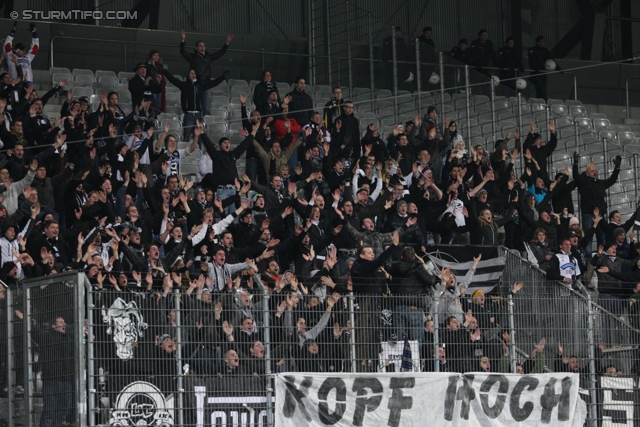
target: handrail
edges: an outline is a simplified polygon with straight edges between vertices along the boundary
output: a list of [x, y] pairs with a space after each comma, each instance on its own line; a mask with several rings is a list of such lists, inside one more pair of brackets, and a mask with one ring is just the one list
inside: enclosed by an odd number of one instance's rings
[[625, 87], [626, 107], [626, 118], [630, 118], [630, 109], [629, 90], [629, 80], [632, 79], [640, 79], [640, 76], [629, 76], [626, 78]]
[[[81, 41], [93, 41], [111, 43], [121, 43], [125, 45], [124, 56], [125, 69], [127, 68], [126, 63], [126, 48], [127, 44], [144, 45], [158, 47], [166, 47], [175, 48], [176, 44], [159, 43], [143, 41], [138, 41], [107, 39], [57, 35], [51, 38], [50, 43], [50, 67], [54, 67], [54, 41], [58, 39], [63, 39]], [[304, 57], [329, 58], [329, 55], [325, 55], [319, 54], [311, 55], [307, 53], [295, 53], [268, 51], [261, 48], [260, 50], [246, 49], [240, 49], [228, 48], [228, 52], [250, 53], [262, 55], [264, 65], [264, 54]], [[452, 64], [444, 63], [443, 67], [458, 68], [464, 69], [464, 64]], [[560, 73], [572, 74], [574, 77], [574, 88], [577, 92], [577, 80], [575, 74], [568, 71], [561, 71]], [[341, 56], [331, 55], [331, 58], [341, 60], [349, 60], [347, 56]], [[482, 68], [491, 71], [499, 71], [504, 69], [497, 67], [484, 67]], [[364, 61], [369, 62], [370, 58], [351, 58], [352, 61]], [[397, 64], [415, 64], [415, 61], [404, 61], [398, 60]], [[380, 59], [374, 59], [373, 62], [384, 62]], [[525, 69], [525, 72], [534, 72], [534, 70], [529, 69]], [[518, 76], [525, 79], [531, 76]]]

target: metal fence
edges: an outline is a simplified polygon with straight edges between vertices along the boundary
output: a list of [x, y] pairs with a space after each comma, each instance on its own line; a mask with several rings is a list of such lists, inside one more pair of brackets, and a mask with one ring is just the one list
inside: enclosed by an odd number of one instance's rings
[[[541, 373], [551, 371], [574, 371], [581, 374], [582, 397], [588, 404], [590, 425], [630, 424], [637, 422], [640, 331], [636, 327], [639, 322], [632, 290], [616, 296], [599, 294], [597, 289], [573, 288], [545, 279], [543, 273], [509, 250], [500, 250], [506, 261], [501, 280], [487, 296], [459, 288], [468, 283], [462, 278], [422, 293], [383, 283], [376, 294], [354, 294], [349, 291], [350, 277], [308, 278], [299, 283], [289, 274], [264, 287], [259, 276], [243, 277], [225, 291], [212, 294], [205, 290], [206, 283], [172, 290], [146, 289], [146, 281], [131, 281], [123, 274], [116, 278], [120, 291], [75, 273], [40, 278], [7, 287], [0, 293], [2, 344], [0, 416], [9, 426], [46, 424], [42, 417], [56, 423], [83, 425], [273, 425], [273, 374], [291, 372], [393, 372], [412, 371]], [[512, 294], [516, 282], [524, 282], [524, 288]]]

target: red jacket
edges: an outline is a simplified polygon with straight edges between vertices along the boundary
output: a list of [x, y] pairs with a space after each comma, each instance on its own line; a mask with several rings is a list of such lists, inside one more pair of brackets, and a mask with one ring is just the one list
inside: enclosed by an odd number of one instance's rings
[[[281, 141], [285, 136], [287, 132], [286, 128], [284, 125], [284, 119], [279, 119], [274, 122], [273, 128], [273, 132], [275, 139]], [[294, 118], [289, 118], [290, 124], [290, 129], [293, 135], [295, 140], [295, 135], [298, 135], [301, 131], [301, 126]]]

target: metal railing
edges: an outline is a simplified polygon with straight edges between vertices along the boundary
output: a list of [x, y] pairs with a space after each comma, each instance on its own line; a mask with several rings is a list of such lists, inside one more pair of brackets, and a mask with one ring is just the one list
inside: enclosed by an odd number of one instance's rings
[[[575, 288], [545, 279], [544, 273], [510, 250], [501, 249], [505, 262], [501, 279], [486, 296], [473, 290], [460, 297], [461, 276], [455, 286], [407, 293], [392, 282], [376, 294], [331, 293], [348, 286], [347, 277], [331, 276], [330, 281], [300, 277], [300, 285], [290, 276], [264, 286], [260, 276], [242, 277], [242, 288], [232, 288], [211, 294], [202, 289], [146, 290], [135, 283], [121, 284], [122, 291], [98, 287], [82, 274], [70, 273], [24, 281], [20, 287], [11, 286], [0, 300], [5, 318], [0, 320], [5, 351], [0, 369], [9, 400], [8, 425], [36, 425], [41, 416], [56, 416], [80, 426], [140, 422], [148, 415], [175, 425], [199, 425], [218, 422], [273, 425], [273, 374], [291, 372], [365, 372], [434, 371], [538, 373], [552, 371], [579, 372], [589, 410], [589, 425], [606, 421], [612, 406], [602, 395], [609, 389], [627, 390], [627, 378], [640, 372], [638, 312], [630, 289], [626, 295], [611, 295], [577, 284]], [[73, 407], [50, 412], [54, 396], [73, 397]], [[60, 379], [62, 374], [60, 355], [67, 355], [68, 380]], [[509, 292], [522, 280], [524, 287], [516, 293]]]
[[630, 112], [630, 108], [629, 87], [629, 80], [634, 79], [640, 79], [640, 76], [628, 76], [625, 81], [625, 90], [626, 110], [626, 118], [630, 118], [631, 117]]

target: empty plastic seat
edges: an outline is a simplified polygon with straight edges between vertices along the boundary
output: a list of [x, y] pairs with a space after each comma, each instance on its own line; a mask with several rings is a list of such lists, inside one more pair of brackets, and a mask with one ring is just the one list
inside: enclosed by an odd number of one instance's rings
[[212, 123], [207, 125], [207, 135], [211, 137], [218, 137], [218, 138], [227, 134], [227, 127], [226, 123]]
[[634, 183], [629, 183], [624, 185], [625, 192], [627, 196], [627, 197], [636, 199], [635, 198], [636, 188], [636, 184]]
[[49, 71], [51, 76], [52, 76], [57, 73], [64, 73], [73, 75], [70, 69], [65, 67], [50, 67]]
[[93, 91], [91, 88], [87, 87], [76, 87], [72, 89], [72, 94], [74, 98], [87, 97], [87, 98], [91, 97], [92, 94], [93, 96]]
[[113, 77], [117, 79], [118, 79], [118, 77], [114, 71], [104, 70], [96, 70], [95, 74], [95, 78], [100, 79], [100, 77]]
[[600, 131], [598, 134], [599, 138], [602, 139], [606, 138], [608, 143], [609, 142], [617, 143], [617, 136], [615, 132], [611, 131]]
[[211, 97], [210, 104], [213, 108], [215, 106], [216, 108], [223, 107], [226, 109], [228, 107], [229, 101], [229, 100], [227, 96], [215, 95], [212, 96]]
[[179, 120], [171, 119], [163, 119], [161, 122], [161, 128], [164, 129], [164, 126], [167, 122], [169, 125], [169, 131], [172, 132], [178, 132], [178, 133], [182, 131], [182, 125], [180, 121]]
[[180, 103], [180, 97], [181, 97], [180, 93], [166, 93], [165, 96], [165, 100], [167, 105], [171, 104], [174, 105], [179, 105]]
[[[565, 102], [563, 100], [559, 99], [548, 99], [546, 103], [546, 104], [550, 106], [555, 105], [561, 105], [566, 106]], [[538, 102], [538, 99], [536, 99], [535, 98], [536, 102]], [[533, 97], [532, 100], [534, 100], [535, 99]], [[542, 101], [543, 103], [545, 102], [543, 101]]]
[[634, 171], [631, 169], [622, 169], [619, 174], [619, 181], [621, 182], [630, 181], [634, 181], [635, 179]]
[[314, 99], [318, 101], [322, 101], [327, 102], [330, 100], [333, 95], [331, 91], [326, 91], [322, 90], [320, 91], [316, 91], [314, 95]]
[[228, 79], [228, 81], [227, 82], [230, 87], [236, 86], [240, 86], [244, 87], [249, 88], [249, 83], [248, 85], [247, 81], [238, 79]]
[[88, 69], [73, 69], [72, 74], [75, 77], [82, 75], [94, 76], [94, 74], [92, 70]]
[[122, 83], [123, 79], [127, 79], [127, 80], [134, 76], [135, 74], [134, 72], [123, 71], [119, 72], [118, 71], [117, 77]]
[[559, 153], [553, 153], [552, 156], [552, 163], [553, 167], [557, 170], [561, 170], [565, 168], [567, 166], [571, 167], [572, 163], [571, 156], [567, 154]]
[[179, 116], [178, 114], [168, 113], [162, 113], [158, 115], [157, 119], [161, 124], [163, 120], [167, 119], [175, 120], [179, 120]]
[[596, 131], [607, 130], [610, 128], [610, 121], [607, 119], [601, 118], [597, 118], [599, 119], [593, 119], [593, 126]]
[[[328, 85], [318, 85], [320, 84], [313, 86], [314, 92], [316, 92], [323, 91], [332, 93], [332, 90], [330, 86]], [[389, 95], [391, 95], [390, 92], [389, 90]], [[309, 87], [309, 85], [306, 86]]]
[[96, 78], [92, 75], [79, 75], [77, 76], [76, 76], [74, 81], [76, 86], [92, 86], [95, 82], [96, 84]]
[[600, 119], [607, 119], [607, 118], [606, 114], [602, 113], [591, 113], [590, 112], [589, 117], [591, 120]]
[[459, 99], [454, 101], [454, 106], [456, 110], [459, 110], [466, 109], [466, 105], [467, 103], [466, 99]]
[[486, 140], [484, 138], [475, 136], [477, 137], [471, 137], [471, 145], [475, 147], [479, 145], [483, 146], [483, 148], [486, 144]]
[[545, 111], [545, 105], [543, 104], [537, 103], [533, 103], [528, 105], [530, 108], [532, 113]]
[[628, 144], [624, 146], [624, 152], [631, 156], [636, 155], [640, 155], [640, 145], [630, 144]]
[[567, 116], [569, 113], [568, 108], [566, 105], [562, 104], [554, 104], [550, 106], [551, 112], [559, 116]]
[[253, 90], [254, 87], [258, 85], [261, 81], [259, 80], [251, 80], [249, 83], [249, 87]]
[[478, 117], [478, 122], [481, 124], [491, 123], [492, 121], [492, 115], [489, 113], [483, 113], [485, 114], [480, 114]]
[[616, 182], [610, 187], [609, 188], [609, 194], [611, 195], [618, 194], [625, 195], [626, 197], [625, 191], [622, 185], [618, 182]]
[[569, 108], [570, 115], [575, 118], [578, 115], [582, 117], [587, 115], [587, 112], [585, 107], [581, 105], [570, 105]]
[[625, 145], [631, 143], [635, 140], [635, 135], [633, 132], [629, 131], [622, 131], [618, 133], [618, 138], [620, 145], [624, 146]]
[[69, 82], [73, 82], [74, 80], [73, 75], [70, 73], [64, 73], [60, 72], [52, 75], [52, 81], [53, 83], [57, 83], [62, 80], [66, 80]]
[[593, 129], [592, 125], [592, 121], [588, 118], [584, 117], [580, 118], [576, 118], [575, 120], [578, 125], [580, 128], [589, 129], [589, 130]]
[[101, 76], [103, 77], [99, 77], [98, 82], [101, 87], [117, 87], [119, 83], [119, 80], [114, 76]]
[[[573, 123], [571, 119], [563, 117], [562, 117], [555, 119], [556, 128], [559, 129], [564, 129], [570, 127], [572, 127]], [[543, 120], [543, 123], [546, 122], [546, 115]]]

